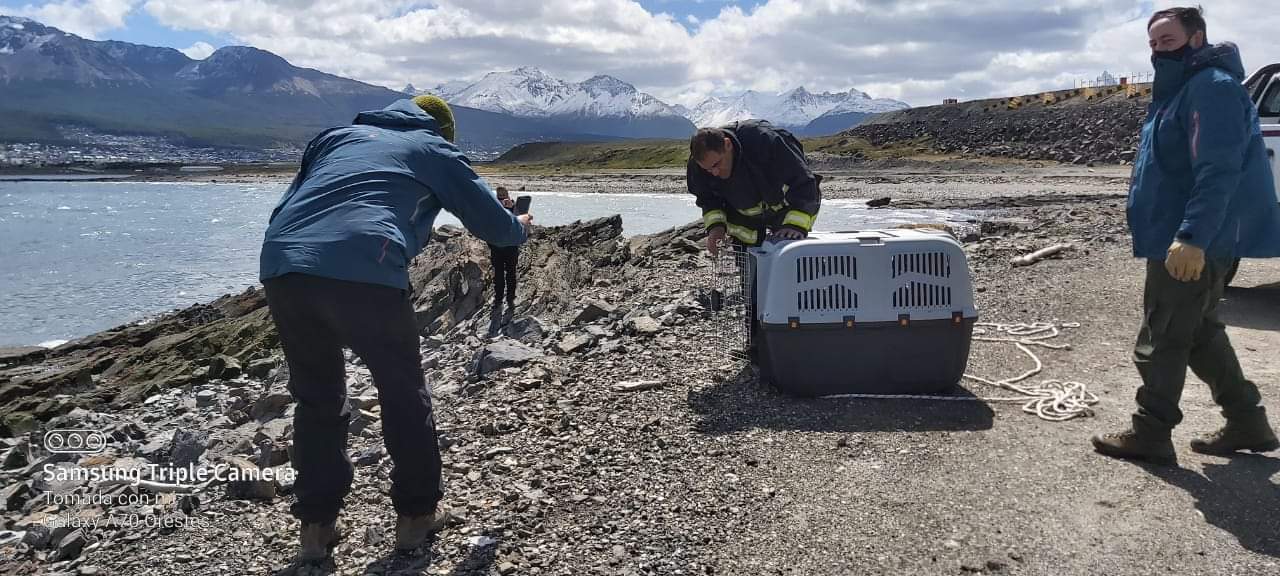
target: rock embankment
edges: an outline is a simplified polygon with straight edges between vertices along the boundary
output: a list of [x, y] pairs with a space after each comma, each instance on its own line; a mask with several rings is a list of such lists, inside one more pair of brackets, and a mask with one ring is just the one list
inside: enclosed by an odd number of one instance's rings
[[1146, 100], [1136, 99], [1119, 99], [1093, 104], [1076, 104], [1008, 110], [986, 110], [963, 106], [937, 106], [887, 114], [845, 132], [842, 136], [864, 138], [876, 147], [913, 142], [923, 149], [939, 153], [1052, 161], [1077, 164], [1101, 163], [1108, 164], [1131, 163], [1135, 158], [1141, 124], [1146, 115]]

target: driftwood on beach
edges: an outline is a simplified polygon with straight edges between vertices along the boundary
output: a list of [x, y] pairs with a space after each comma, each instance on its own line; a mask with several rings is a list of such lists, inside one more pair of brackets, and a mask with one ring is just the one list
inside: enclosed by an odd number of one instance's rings
[[1010, 263], [1013, 267], [1029, 266], [1074, 248], [1073, 244], [1065, 243], [1050, 246], [1025, 255], [1013, 258]]

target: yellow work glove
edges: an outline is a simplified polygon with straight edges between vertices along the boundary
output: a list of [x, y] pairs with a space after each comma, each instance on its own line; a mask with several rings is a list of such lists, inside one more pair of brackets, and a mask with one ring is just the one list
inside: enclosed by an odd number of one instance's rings
[[1177, 280], [1184, 282], [1199, 281], [1205, 265], [1205, 257], [1204, 252], [1201, 248], [1175, 240], [1168, 250], [1165, 266], [1170, 275]]

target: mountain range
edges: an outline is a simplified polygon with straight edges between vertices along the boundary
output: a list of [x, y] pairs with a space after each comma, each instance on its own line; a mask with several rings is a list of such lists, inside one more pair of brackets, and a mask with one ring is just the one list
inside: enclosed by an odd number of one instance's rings
[[801, 87], [779, 93], [747, 91], [726, 97], [710, 97], [691, 109], [678, 105], [669, 105], [625, 82], [609, 76], [598, 75], [580, 83], [566, 82], [535, 68], [524, 67], [505, 72], [491, 72], [475, 83], [456, 81], [443, 83], [427, 90], [419, 90], [409, 84], [404, 91], [411, 93], [433, 93], [460, 105], [527, 118], [555, 118], [572, 125], [577, 120], [602, 118], [664, 120], [674, 123], [676, 118], [686, 118], [697, 126], [717, 126], [749, 118], [763, 118], [802, 135], [826, 135], [848, 129], [869, 115], [909, 108], [906, 103], [888, 99], [874, 99], [860, 91], [812, 93]]
[[697, 126], [713, 126], [748, 118], [765, 118], [777, 125], [785, 126], [802, 136], [830, 135], [852, 127], [869, 115], [910, 108], [906, 103], [889, 99], [874, 99], [865, 93], [854, 89], [844, 92], [810, 93], [803, 86], [780, 93], [766, 93], [749, 90], [727, 98], [710, 97], [688, 112], [688, 116]]
[[[113, 41], [91, 41], [26, 18], [0, 16], [0, 118], [0, 141], [59, 143], [65, 125], [81, 126], [108, 133], [164, 136], [181, 145], [253, 149], [300, 145], [325, 128], [350, 122], [358, 111], [381, 108], [394, 100], [420, 92], [409, 85], [401, 92], [294, 65], [269, 52], [246, 46], [224, 46], [204, 60], [193, 60], [178, 50]], [[522, 142], [558, 140], [606, 140], [628, 138], [685, 138], [699, 125], [717, 124], [748, 117], [765, 117], [802, 134], [812, 134], [815, 124], [830, 125], [825, 134], [848, 128], [870, 113], [908, 107], [899, 101], [875, 100], [860, 92], [812, 94], [800, 88], [776, 95], [747, 92], [732, 98], [711, 98], [691, 110], [667, 104], [614, 77], [601, 75], [577, 83], [560, 80], [531, 67], [489, 74], [475, 82], [448, 82], [430, 89], [451, 101], [459, 128], [459, 147], [480, 158], [492, 156]]]
[[445, 83], [426, 91], [417, 91], [410, 84], [404, 91], [411, 93], [429, 92], [441, 96], [452, 104], [529, 119], [544, 119], [572, 132], [614, 135], [636, 138], [657, 138], [688, 137], [695, 129], [692, 123], [670, 106], [647, 94], [638, 91], [634, 86], [610, 76], [598, 75], [577, 84], [555, 78], [535, 68], [526, 67], [506, 72], [491, 72], [475, 83], [455, 82]]
[[[381, 108], [407, 95], [400, 92], [297, 66], [270, 52], [243, 46], [223, 47], [204, 60], [193, 60], [177, 50], [117, 42], [88, 40], [28, 19], [0, 16], [0, 119], [0, 141], [64, 143], [60, 126], [73, 125], [115, 134], [164, 136], [179, 145], [253, 149], [299, 146], [325, 128], [349, 123], [359, 111]], [[528, 119], [455, 105], [460, 147], [479, 157], [493, 156], [521, 142], [552, 140], [608, 140], [618, 135], [576, 133], [544, 120]]]

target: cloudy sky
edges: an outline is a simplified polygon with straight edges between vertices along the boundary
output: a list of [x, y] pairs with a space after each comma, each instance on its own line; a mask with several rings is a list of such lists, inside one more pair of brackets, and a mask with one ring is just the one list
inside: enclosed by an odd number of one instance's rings
[[[802, 85], [813, 91], [857, 89], [917, 105], [935, 104], [948, 97], [971, 99], [1070, 87], [1079, 79], [1094, 79], [1105, 69], [1117, 75], [1149, 71], [1144, 23], [1153, 10], [1178, 3], [1159, 0], [768, 0], [741, 2], [726, 0], [264, 0], [66, 0], [45, 3], [0, 0], [0, 14], [28, 16], [81, 36], [175, 47], [198, 59], [227, 44], [247, 44], [275, 52], [296, 64], [399, 89], [409, 82], [424, 88], [449, 80], [477, 78], [490, 71], [532, 66], [574, 82], [600, 73], [613, 75], [669, 102], [693, 105], [707, 95], [749, 89], [779, 91]], [[1241, 46], [1248, 69], [1280, 60], [1280, 39], [1274, 19], [1258, 17], [1265, 0], [1200, 0], [1206, 10], [1211, 41], [1232, 40]]]

